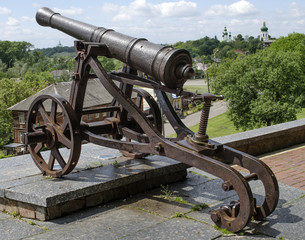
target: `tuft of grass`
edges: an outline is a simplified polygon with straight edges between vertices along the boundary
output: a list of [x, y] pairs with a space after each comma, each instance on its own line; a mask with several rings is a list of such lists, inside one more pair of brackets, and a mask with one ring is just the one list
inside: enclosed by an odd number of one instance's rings
[[116, 168], [118, 168], [120, 166], [118, 162], [116, 161], [118, 160], [115, 160], [112, 165]]
[[99, 167], [103, 167], [103, 163], [101, 162], [95, 162], [91, 163]]
[[12, 210], [11, 215], [16, 218], [17, 217], [21, 214], [20, 213], [15, 211], [13, 211]]
[[191, 211], [200, 211], [209, 207], [207, 204], [203, 203], [201, 204], [196, 205], [191, 208]]
[[175, 197], [171, 200], [175, 202], [184, 204], [189, 205], [189, 202], [185, 200], [181, 197], [177, 196], [179, 197]]
[[165, 195], [161, 195], [161, 197], [165, 198], [163, 199], [171, 200], [173, 195], [173, 193], [169, 190], [169, 186], [168, 185], [164, 186], [165, 185], [160, 185], [161, 187], [161, 192]]
[[178, 212], [174, 212], [173, 218], [181, 218], [185, 215], [182, 213]]
[[168, 185], [166, 186], [160, 185], [162, 189], [161, 188], [161, 192], [164, 194], [159, 196], [162, 197], [164, 199], [175, 202], [188, 205], [192, 205], [186, 200], [185, 200], [180, 196], [174, 196], [174, 194], [169, 190], [169, 186]]
[[46, 227], [45, 227], [40, 228], [48, 232], [51, 230]]
[[36, 225], [36, 223], [31, 220], [30, 220], [27, 222], [31, 225]]
[[51, 176], [46, 176], [45, 179], [53, 179], [53, 177]]
[[223, 229], [219, 227], [216, 225], [214, 225], [214, 229], [219, 231], [223, 233], [224, 234], [236, 234], [226, 229]]

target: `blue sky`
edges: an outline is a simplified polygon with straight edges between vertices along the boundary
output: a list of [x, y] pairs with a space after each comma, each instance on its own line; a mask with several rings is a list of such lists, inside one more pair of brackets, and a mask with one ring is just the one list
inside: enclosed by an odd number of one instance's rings
[[216, 36], [220, 39], [225, 25], [233, 37], [240, 33], [244, 36], [258, 36], [264, 20], [269, 30], [269, 34], [275, 37], [286, 36], [290, 33], [295, 32], [305, 33], [305, 0], [299, 0], [208, 0], [128, 0], [124, 1], [108, 0], [99, 1], [95, 0], [88, 1], [66, 0], [11, 0], [11, 1], [0, 1], [0, 40], [25, 41], [32, 43], [36, 48], [53, 47], [60, 43], [67, 46], [72, 46], [74, 39], [56, 30], [39, 26], [35, 20], [35, 14], [40, 7], [48, 7], [62, 15], [95, 25], [113, 29], [122, 33], [136, 37], [142, 37], [156, 43], [174, 43], [178, 41], [195, 40], [207, 36], [212, 37]]

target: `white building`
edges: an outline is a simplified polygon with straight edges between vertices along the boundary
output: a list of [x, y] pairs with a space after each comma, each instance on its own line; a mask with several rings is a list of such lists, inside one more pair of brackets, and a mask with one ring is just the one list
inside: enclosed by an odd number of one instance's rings
[[269, 40], [268, 27], [267, 29], [266, 24], [267, 23], [263, 22], [263, 27], [261, 27], [260, 40], [262, 40], [264, 42], [268, 42]]
[[232, 40], [231, 37], [231, 32], [229, 32], [228, 34], [227, 29], [225, 26], [224, 31], [222, 35], [222, 41], [231, 41]]

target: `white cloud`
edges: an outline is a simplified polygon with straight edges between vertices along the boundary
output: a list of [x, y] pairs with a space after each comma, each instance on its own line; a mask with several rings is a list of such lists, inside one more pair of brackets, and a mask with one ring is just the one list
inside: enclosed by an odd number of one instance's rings
[[254, 25], [257, 25], [259, 26], [263, 24], [263, 22], [258, 19], [233, 19], [230, 21], [230, 25], [233, 26], [233, 25], [236, 26], [247, 26], [248, 28], [249, 24], [256, 26]]
[[156, 12], [161, 12], [161, 16], [166, 17], [189, 17], [194, 15], [192, 14], [197, 14], [197, 4], [194, 2], [187, 2], [183, 0], [182, 0], [178, 2], [166, 2], [161, 4], [155, 5], [155, 7], [158, 11]]
[[230, 5], [223, 5], [219, 4], [211, 6], [207, 11], [206, 14], [210, 16], [217, 16], [221, 15], [226, 16], [232, 16], [230, 17], [237, 16], [248, 15], [257, 13], [258, 11], [255, 6], [251, 3], [247, 1], [243, 0], [239, 1]]
[[11, 10], [7, 8], [3, 7], [0, 7], [0, 14], [3, 15], [7, 15], [11, 14]]
[[32, 6], [35, 8], [41, 8], [41, 4], [36, 3], [32, 3]]
[[65, 9], [53, 8], [54, 11], [64, 15], [79, 15], [83, 13], [83, 9], [81, 8], [74, 7], [70, 7], [70, 9]]
[[35, 19], [27, 16], [22, 16], [21, 19], [22, 21], [27, 22], [35, 22]]
[[297, 3], [296, 2], [292, 2], [289, 6], [289, 10], [288, 12], [289, 16], [294, 18], [305, 17], [305, 8], [301, 6]]
[[6, 25], [11, 26], [18, 26], [20, 22], [16, 19], [12, 17], [8, 17], [8, 20], [6, 21]]
[[102, 11], [106, 12], [110, 12], [114, 15], [113, 20], [116, 21], [132, 20], [135, 17], [143, 17], [148, 19], [153, 17], [164, 18], [172, 17], [177, 18], [181, 18], [192, 17], [199, 14], [199, 12], [197, 9], [197, 3], [189, 1], [181, 0], [174, 2], [166, 2], [158, 4], [154, 4], [146, 1], [147, 0], [135, 0], [127, 6], [120, 6], [113, 4], [104, 4], [102, 7]]

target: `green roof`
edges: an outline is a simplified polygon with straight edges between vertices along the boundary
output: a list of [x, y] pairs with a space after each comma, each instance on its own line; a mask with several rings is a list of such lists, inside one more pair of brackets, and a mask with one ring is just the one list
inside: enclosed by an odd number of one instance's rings
[[267, 23], [263, 22], [263, 27], [261, 27], [261, 31], [263, 32], [267, 32], [268, 30], [267, 26], [266, 28], [266, 24]]

